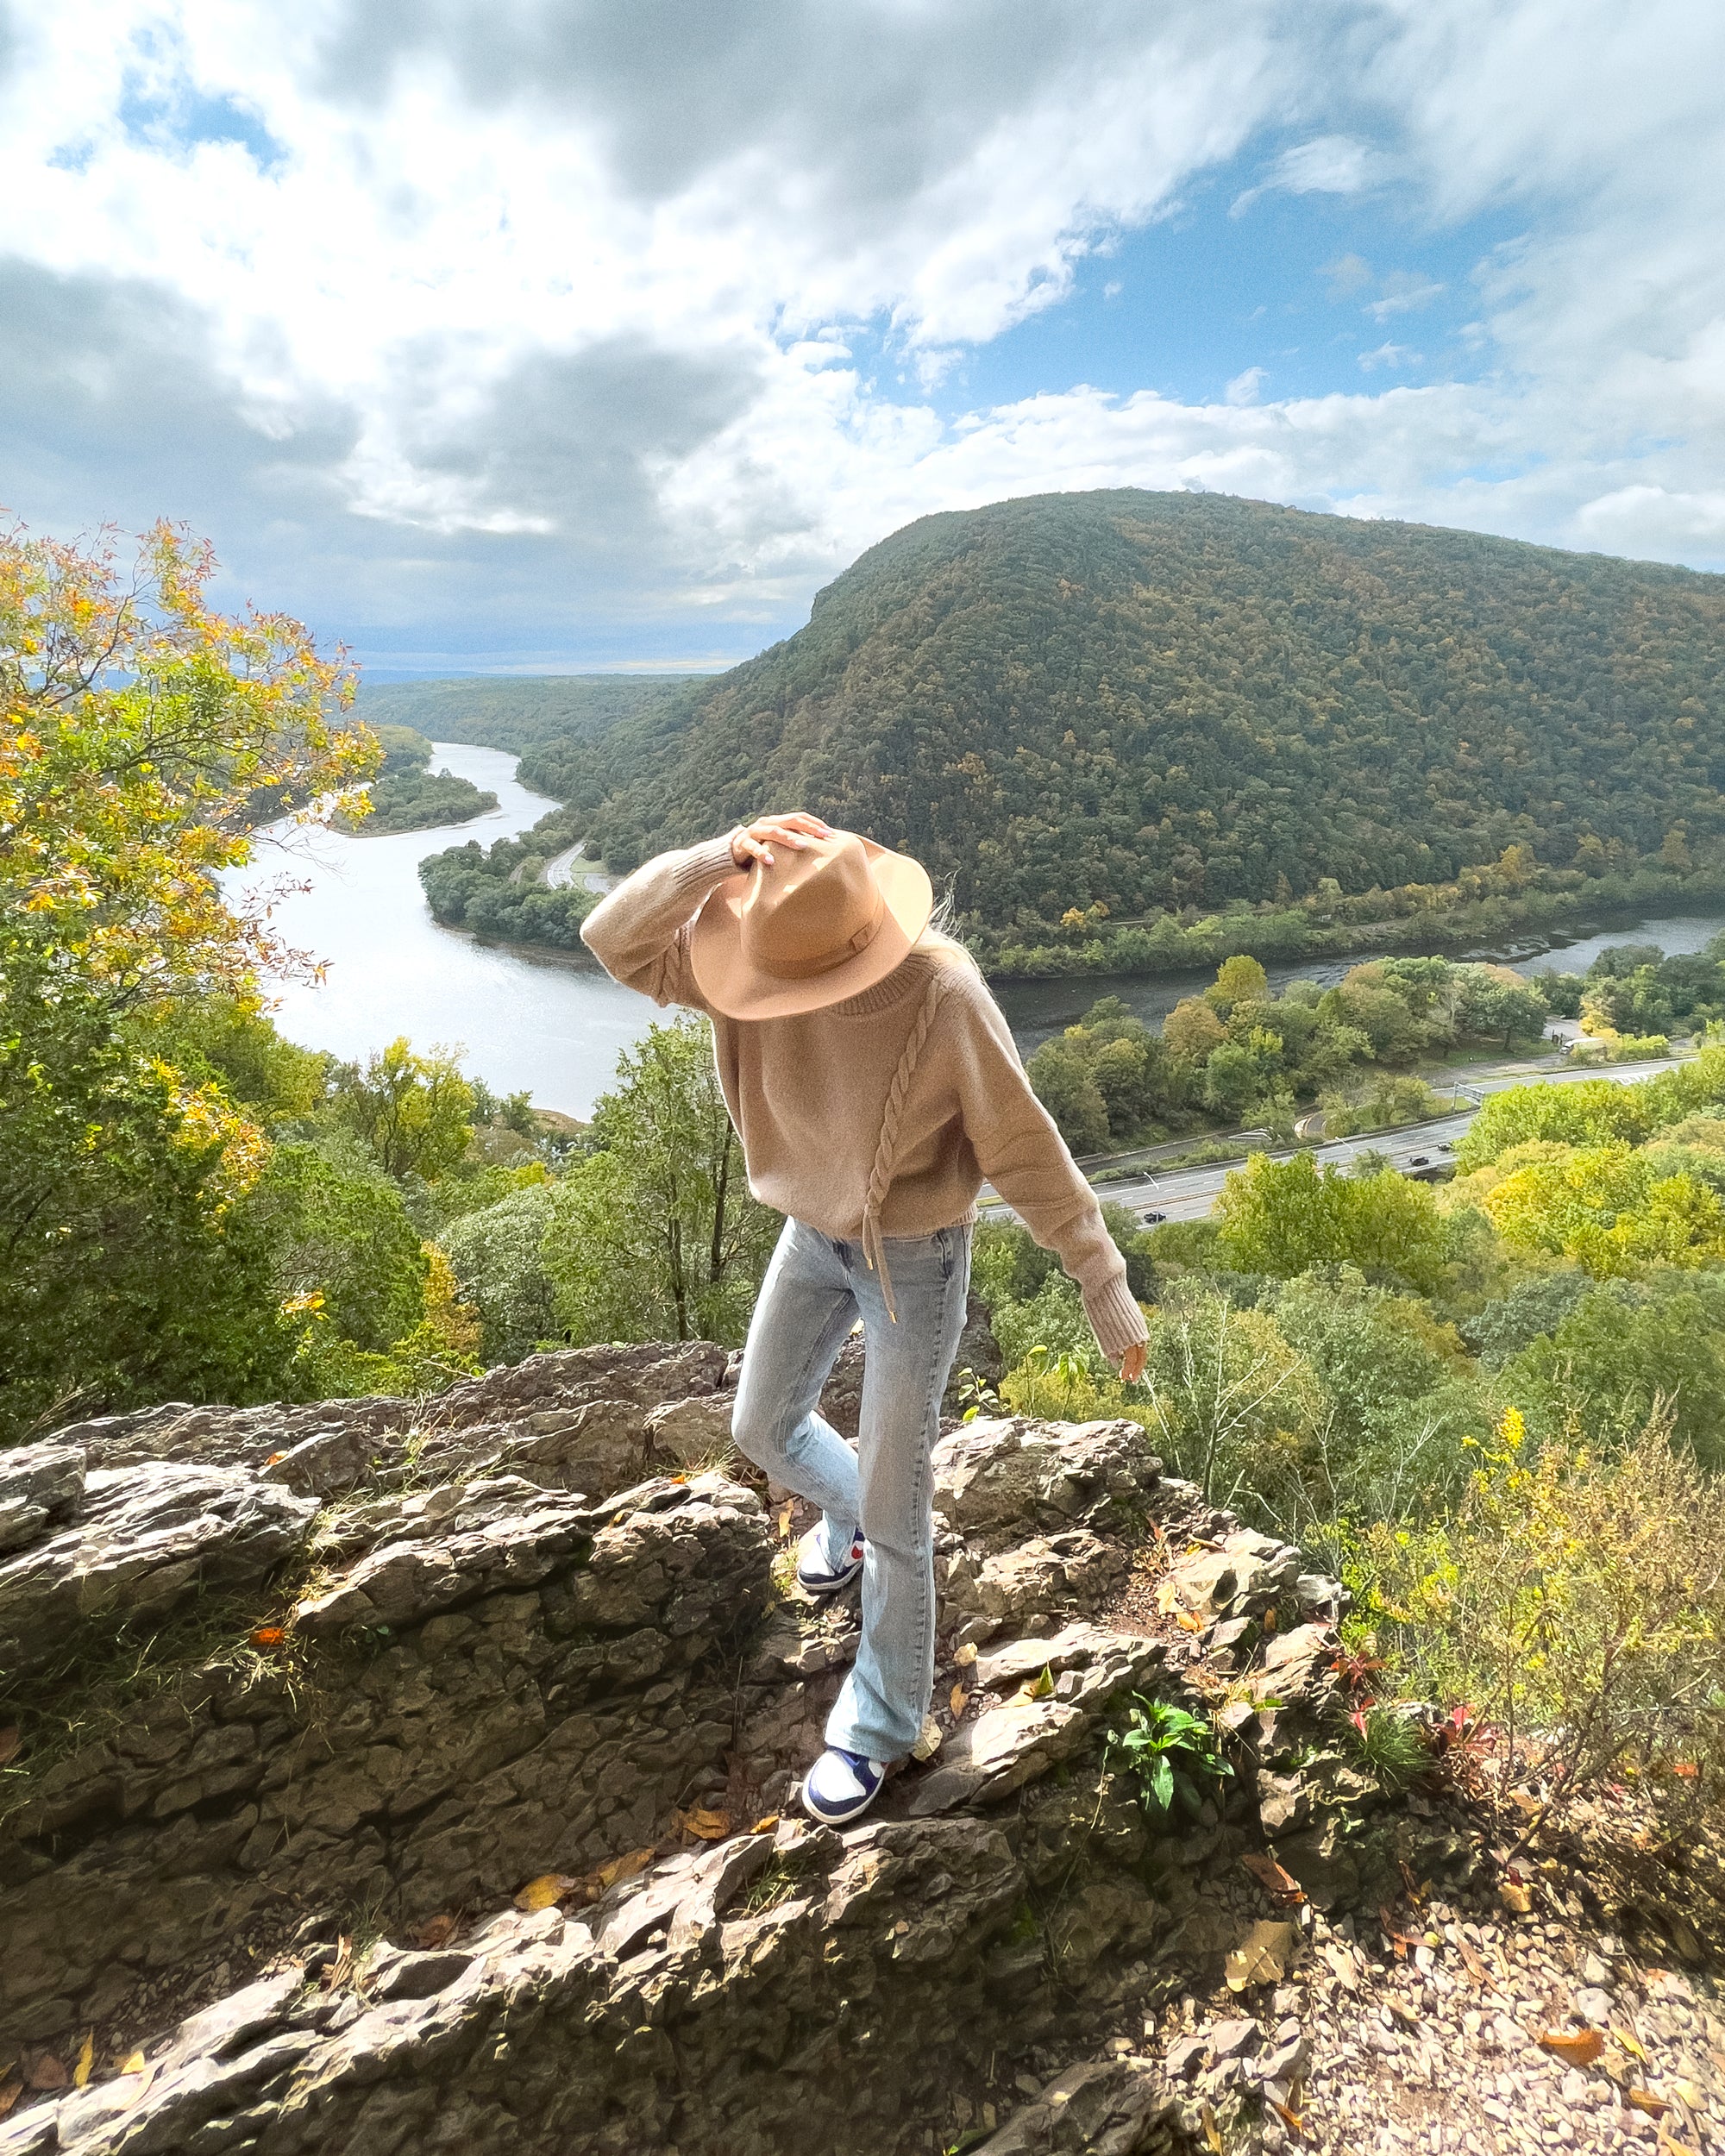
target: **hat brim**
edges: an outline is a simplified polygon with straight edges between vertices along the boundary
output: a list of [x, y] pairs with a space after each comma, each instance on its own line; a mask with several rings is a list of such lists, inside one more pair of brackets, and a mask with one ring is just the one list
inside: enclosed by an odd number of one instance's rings
[[932, 883], [920, 862], [862, 839], [869, 869], [885, 905], [881, 927], [865, 950], [824, 973], [791, 981], [753, 964], [743, 948], [740, 916], [753, 871], [743, 871], [713, 888], [693, 924], [690, 957], [696, 984], [711, 1008], [733, 1018], [750, 1020], [799, 1015], [844, 1000], [881, 981], [900, 964], [928, 924], [933, 907]]

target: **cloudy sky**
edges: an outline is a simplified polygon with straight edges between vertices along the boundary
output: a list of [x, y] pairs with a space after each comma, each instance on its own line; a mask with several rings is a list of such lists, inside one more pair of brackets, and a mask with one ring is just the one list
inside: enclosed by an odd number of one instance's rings
[[920, 513], [1044, 490], [1120, 485], [1214, 490], [1725, 568], [1725, 9], [1706, 0], [0, 0], [0, 505], [55, 533], [176, 516], [216, 540], [234, 595], [290, 607], [384, 674], [728, 663], [800, 624], [813, 591], [864, 547]]

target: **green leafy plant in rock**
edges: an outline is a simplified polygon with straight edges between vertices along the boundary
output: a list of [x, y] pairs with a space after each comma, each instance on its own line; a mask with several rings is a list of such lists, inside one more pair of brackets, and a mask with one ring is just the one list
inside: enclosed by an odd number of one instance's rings
[[1109, 1733], [1105, 1755], [1108, 1764], [1134, 1784], [1139, 1803], [1148, 1818], [1157, 1821], [1171, 1817], [1176, 1806], [1195, 1820], [1205, 1801], [1233, 1771], [1221, 1754], [1211, 1724], [1170, 1703], [1134, 1694], [1127, 1710], [1126, 1727]]

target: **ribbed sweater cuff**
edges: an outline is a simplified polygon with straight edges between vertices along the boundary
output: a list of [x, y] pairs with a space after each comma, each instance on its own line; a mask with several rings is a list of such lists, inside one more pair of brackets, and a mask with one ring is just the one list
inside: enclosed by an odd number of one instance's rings
[[1113, 1275], [1100, 1287], [1082, 1292], [1087, 1314], [1104, 1355], [1117, 1363], [1128, 1349], [1148, 1338], [1144, 1316], [1132, 1294], [1123, 1274]]
[[739, 873], [731, 848], [734, 831], [687, 849], [674, 874], [674, 887], [692, 896], [710, 890], [729, 876]]

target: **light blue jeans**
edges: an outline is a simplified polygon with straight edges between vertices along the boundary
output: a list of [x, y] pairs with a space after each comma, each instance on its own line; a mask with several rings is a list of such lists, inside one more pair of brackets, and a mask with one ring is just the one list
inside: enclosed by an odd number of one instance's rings
[[[885, 1239], [897, 1316], [894, 1322], [859, 1242], [838, 1241], [789, 1219], [762, 1283], [746, 1344], [731, 1427], [739, 1449], [775, 1480], [824, 1509], [828, 1549], [840, 1559], [859, 1525], [866, 1539], [860, 1649], [825, 1727], [828, 1745], [885, 1762], [904, 1758], [918, 1738], [927, 1714], [932, 1682], [935, 1620], [931, 1458], [943, 1395], [964, 1324], [970, 1263], [970, 1228], [958, 1225], [925, 1238]], [[855, 1451], [818, 1413], [819, 1395], [858, 1315], [864, 1327], [865, 1362], [858, 1446]]]

